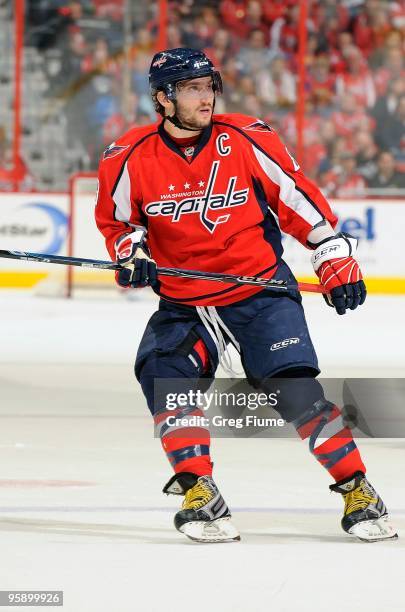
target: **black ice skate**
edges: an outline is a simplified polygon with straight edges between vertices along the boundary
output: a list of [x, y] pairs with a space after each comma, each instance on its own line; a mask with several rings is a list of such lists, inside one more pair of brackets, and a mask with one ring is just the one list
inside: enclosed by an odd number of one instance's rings
[[198, 476], [190, 472], [183, 472], [173, 476], [165, 486], [163, 492], [168, 494], [185, 495], [181, 510], [177, 512], [174, 518], [174, 522], [176, 529], [195, 541], [202, 542], [225, 542], [241, 540], [237, 530], [231, 522], [231, 514], [214, 481], [210, 476]]
[[345, 502], [344, 515], [341, 522], [343, 530], [352, 535], [357, 536], [360, 540], [370, 542], [388, 539], [394, 539], [398, 537], [397, 533], [390, 523], [386, 506], [376, 491], [368, 481], [363, 473], [359, 471], [354, 474], [350, 477], [330, 486], [331, 490], [342, 494]]

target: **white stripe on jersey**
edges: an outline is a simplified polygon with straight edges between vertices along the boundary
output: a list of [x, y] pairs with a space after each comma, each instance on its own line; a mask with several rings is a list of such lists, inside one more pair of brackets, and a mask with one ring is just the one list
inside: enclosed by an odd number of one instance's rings
[[131, 202], [130, 181], [128, 169], [126, 162], [121, 176], [114, 192], [113, 199], [116, 205], [115, 219], [119, 221], [129, 222], [131, 211]]
[[303, 196], [301, 192], [296, 189], [295, 182], [274, 162], [253, 145], [252, 146], [256, 157], [261, 167], [272, 182], [279, 186], [280, 190], [279, 196], [283, 203], [306, 221], [309, 225], [314, 226], [318, 223], [323, 220], [323, 217], [309, 201]]

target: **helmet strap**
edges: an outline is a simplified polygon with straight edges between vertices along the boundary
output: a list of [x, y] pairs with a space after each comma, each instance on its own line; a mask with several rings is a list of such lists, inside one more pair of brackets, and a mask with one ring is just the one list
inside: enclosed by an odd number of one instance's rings
[[198, 132], [202, 131], [202, 128], [191, 128], [187, 127], [182, 124], [177, 116], [177, 114], [176, 114], [172, 116], [165, 116], [165, 118], [164, 119], [169, 121], [176, 127], [182, 130], [192, 131], [194, 132]]
[[[177, 102], [174, 98], [172, 101], [175, 107], [176, 111], [174, 115], [172, 116], [165, 116], [165, 118], [163, 119], [170, 121], [173, 125], [179, 129], [185, 130], [188, 131], [198, 132], [202, 131], [203, 128], [190, 128], [183, 125], [180, 121], [177, 115]], [[213, 110], [215, 107], [215, 95], [214, 97]]]

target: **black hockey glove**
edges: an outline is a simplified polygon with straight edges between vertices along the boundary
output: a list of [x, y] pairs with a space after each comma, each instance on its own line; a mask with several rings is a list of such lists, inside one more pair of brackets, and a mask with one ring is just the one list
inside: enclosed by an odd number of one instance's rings
[[115, 247], [117, 263], [123, 266], [123, 269], [116, 272], [116, 281], [119, 286], [124, 287], [140, 288], [150, 286], [157, 290], [159, 283], [157, 278], [156, 263], [150, 256], [148, 249], [145, 243], [146, 228], [139, 226], [132, 233], [121, 236], [116, 242]]
[[320, 242], [316, 247], [311, 260], [321, 285], [329, 291], [323, 296], [328, 305], [334, 307], [339, 315], [345, 314], [347, 309], [353, 310], [364, 303], [367, 293], [359, 266], [353, 256], [357, 248], [357, 239], [346, 233], [339, 233]]

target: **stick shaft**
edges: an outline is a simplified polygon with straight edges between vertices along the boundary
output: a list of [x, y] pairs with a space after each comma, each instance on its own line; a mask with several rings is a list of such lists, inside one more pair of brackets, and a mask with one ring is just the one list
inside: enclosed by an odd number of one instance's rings
[[117, 270], [121, 269], [120, 265], [110, 261], [106, 261], [74, 257], [51, 255], [47, 254], [17, 251], [0, 250], [0, 258], [4, 258], [28, 261], [35, 261], [41, 263], [46, 263], [66, 265], [71, 265], [81, 267], [85, 267], [102, 269]]
[[[230, 284], [258, 286], [283, 292], [296, 289], [296, 286], [290, 286], [285, 282], [272, 279], [267, 279], [259, 277], [217, 273], [164, 267], [158, 267], [157, 272], [159, 275], [166, 276], [205, 280], [213, 280]], [[69, 265], [96, 269], [119, 270], [123, 268], [119, 264], [109, 261], [36, 253], [18, 251], [0, 250], [0, 258], [3, 258], [54, 264]], [[320, 285], [308, 283], [299, 283], [298, 287], [300, 291], [323, 293], [324, 291]]]

